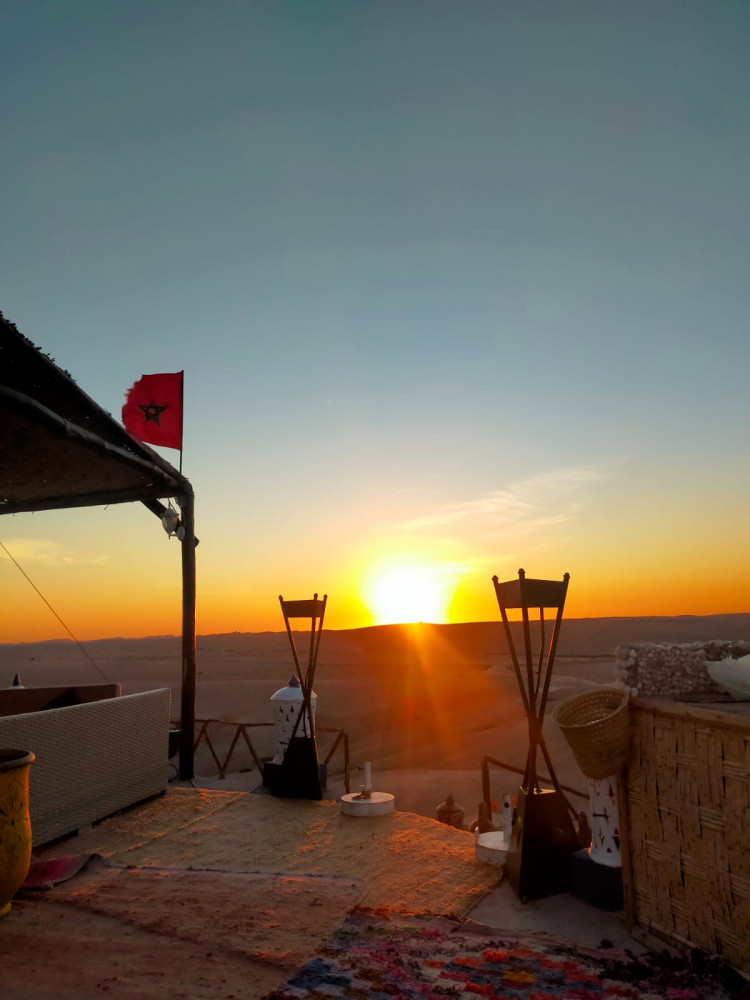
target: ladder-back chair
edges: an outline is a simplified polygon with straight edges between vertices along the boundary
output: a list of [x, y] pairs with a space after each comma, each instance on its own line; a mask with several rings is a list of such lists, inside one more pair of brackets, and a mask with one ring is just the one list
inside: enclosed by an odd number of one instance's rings
[[[312, 708], [312, 694], [318, 654], [327, 601], [327, 594], [320, 601], [316, 592], [310, 600], [285, 600], [281, 594], [279, 600], [303, 697], [279, 773], [272, 790], [275, 796], [322, 799], [322, 791]], [[310, 634], [307, 667], [303, 671], [289, 619], [310, 618]]]
[[[509, 650], [528, 723], [529, 743], [523, 780], [518, 796], [505, 871], [519, 898], [525, 900], [565, 890], [569, 884], [569, 854], [580, 847], [571, 818], [572, 809], [561, 788], [546, 746], [542, 730], [570, 575], [565, 573], [562, 581], [527, 579], [524, 570], [520, 568], [517, 579], [501, 583], [495, 575], [493, 582]], [[520, 608], [522, 615], [523, 651], [523, 668], [515, 645], [507, 611]], [[545, 759], [553, 789], [541, 789], [537, 774], [538, 752]], [[534, 657], [529, 609], [539, 609], [539, 651]], [[555, 615], [550, 641], [546, 647], [544, 609], [554, 609]]]

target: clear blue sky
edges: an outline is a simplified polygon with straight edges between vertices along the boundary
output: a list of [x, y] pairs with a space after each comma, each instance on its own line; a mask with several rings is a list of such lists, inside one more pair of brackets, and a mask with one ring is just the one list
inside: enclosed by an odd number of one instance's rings
[[[750, 6], [745, 2], [498, 0], [235, 2], [228, 0], [9, 1], [0, 7], [1, 194], [0, 309], [117, 417], [125, 390], [143, 373], [186, 370], [185, 470], [197, 493], [200, 632], [281, 627], [275, 597], [330, 591], [330, 625], [366, 624], [372, 619], [361, 581], [395, 559], [439, 576], [454, 619], [493, 617], [491, 574], [571, 575], [571, 609], [579, 615], [748, 611], [750, 368]], [[128, 634], [179, 630], [177, 543], [167, 542], [154, 518], [137, 505], [131, 509], [21, 516], [0, 520], [0, 536], [49, 596], [64, 598], [82, 634]], [[96, 604], [144, 567], [162, 581], [163, 625], [122, 599], [120, 618]], [[0, 560], [0, 582], [24, 628], [0, 630], [0, 640], [60, 632], [43, 607], [25, 606], [17, 571]], [[91, 600], [84, 614], [72, 598], [85, 577]]]

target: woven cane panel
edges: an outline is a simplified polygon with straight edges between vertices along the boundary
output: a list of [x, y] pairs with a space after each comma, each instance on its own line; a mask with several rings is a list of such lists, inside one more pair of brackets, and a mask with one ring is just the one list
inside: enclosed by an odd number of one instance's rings
[[638, 926], [719, 955], [745, 973], [750, 973], [750, 752], [750, 718], [663, 702], [632, 700], [631, 705], [631, 754], [627, 775], [627, 786], [634, 916]]
[[170, 690], [162, 689], [58, 709], [0, 718], [0, 746], [31, 750], [36, 756], [29, 773], [29, 797], [33, 847], [75, 831], [136, 802], [164, 791], [167, 787]]

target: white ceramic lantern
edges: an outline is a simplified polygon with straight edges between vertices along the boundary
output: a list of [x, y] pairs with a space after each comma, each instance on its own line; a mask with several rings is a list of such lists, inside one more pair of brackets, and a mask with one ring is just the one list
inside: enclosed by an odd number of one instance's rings
[[600, 780], [588, 779], [589, 783], [592, 820], [592, 842], [589, 854], [592, 861], [608, 867], [621, 868], [621, 862], [617, 794], [617, 775]]
[[[271, 698], [275, 737], [275, 751], [273, 759], [273, 764], [282, 764], [283, 760], [303, 703], [303, 693], [299, 679], [294, 675], [287, 686], [275, 692]], [[296, 731], [297, 736], [314, 736], [315, 715], [317, 696], [313, 691], [311, 697], [311, 709], [313, 728], [313, 733], [309, 731], [309, 723], [306, 712], [300, 721]]]

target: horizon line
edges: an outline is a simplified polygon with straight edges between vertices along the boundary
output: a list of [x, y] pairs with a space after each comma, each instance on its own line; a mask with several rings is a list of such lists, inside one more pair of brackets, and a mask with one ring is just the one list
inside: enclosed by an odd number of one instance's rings
[[[642, 621], [721, 618], [750, 616], [750, 611], [742, 612], [723, 612], [701, 615], [687, 613], [675, 615], [623, 615], [583, 616], [575, 618], [564, 618], [563, 623], [569, 623], [579, 621]], [[444, 628], [454, 628], [471, 625], [494, 625], [503, 626], [500, 618], [459, 622], [426, 622], [422, 621], [383, 623], [343, 628], [323, 628], [323, 632], [342, 633], [375, 629], [426, 626]], [[0, 647], [9, 646], [36, 645], [58, 642], [73, 643], [78, 640], [82, 643], [123, 641], [123, 642], [165, 639], [181, 640], [181, 634], [169, 633], [138, 636], [102, 636], [90, 639], [76, 640], [63, 636], [45, 639], [12, 641], [0, 641]], [[196, 639], [235, 636], [287, 635], [285, 630], [258, 629], [258, 630], [196, 633]], [[293, 629], [292, 632], [306, 634], [310, 629]], [[520, 619], [510, 622], [520, 624]]]

